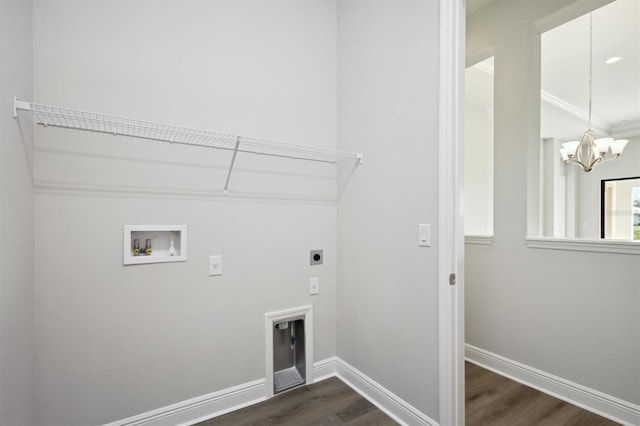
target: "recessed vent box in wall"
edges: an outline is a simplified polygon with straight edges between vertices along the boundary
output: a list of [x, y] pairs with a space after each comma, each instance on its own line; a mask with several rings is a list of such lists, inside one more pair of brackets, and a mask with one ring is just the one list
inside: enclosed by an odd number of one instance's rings
[[152, 263], [174, 262], [187, 261], [187, 225], [124, 225], [124, 245], [123, 249], [124, 253], [124, 265]]
[[313, 382], [313, 311], [312, 306], [308, 305], [292, 309], [265, 314], [266, 348], [266, 397], [269, 398], [281, 392]]
[[305, 383], [306, 379], [306, 368], [304, 322], [303, 318], [292, 321], [285, 321], [274, 324], [273, 338], [274, 376], [274, 394], [287, 390]]

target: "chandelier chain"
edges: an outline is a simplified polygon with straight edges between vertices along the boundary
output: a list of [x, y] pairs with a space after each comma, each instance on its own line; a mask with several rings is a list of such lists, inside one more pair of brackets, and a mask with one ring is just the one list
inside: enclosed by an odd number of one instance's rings
[[595, 139], [595, 134], [591, 127], [592, 123], [593, 71], [593, 13], [589, 13], [589, 47], [588, 80], [588, 128], [579, 141], [572, 141], [563, 143], [560, 151], [564, 164], [576, 164], [581, 167], [583, 171], [588, 172], [603, 161], [620, 158], [623, 150], [629, 140], [615, 140], [610, 137]]
[[588, 130], [591, 131], [592, 102], [592, 71], [593, 39], [593, 15], [594, 14], [590, 13], [589, 30], [589, 66], [588, 70], [589, 74], [589, 89], [588, 122]]

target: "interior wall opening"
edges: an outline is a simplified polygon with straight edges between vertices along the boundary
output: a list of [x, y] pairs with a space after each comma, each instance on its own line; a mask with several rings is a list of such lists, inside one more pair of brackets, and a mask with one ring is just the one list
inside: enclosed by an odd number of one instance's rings
[[[606, 233], [603, 227], [607, 220], [601, 207], [605, 193], [601, 192], [602, 180], [625, 179], [640, 175], [640, 4], [635, 0], [616, 0], [541, 34], [540, 181], [540, 236], [561, 238], [634, 240], [633, 232]], [[617, 140], [629, 140], [619, 159], [602, 162], [588, 173], [571, 164], [564, 164], [560, 150], [564, 142], [579, 141], [588, 128], [593, 130], [596, 138], [613, 138]], [[631, 214], [627, 219], [631, 230]]]

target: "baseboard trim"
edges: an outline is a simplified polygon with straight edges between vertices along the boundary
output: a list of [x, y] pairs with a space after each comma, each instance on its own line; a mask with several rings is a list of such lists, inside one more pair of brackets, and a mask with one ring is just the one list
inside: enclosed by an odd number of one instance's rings
[[[144, 413], [109, 423], [103, 426], [161, 426], [174, 425], [187, 426], [213, 418], [266, 400], [267, 391], [265, 379], [260, 379], [174, 404]], [[328, 378], [336, 376], [336, 357], [331, 357], [313, 364], [313, 383], [318, 382]]]
[[134, 416], [110, 423], [104, 426], [138, 426], [143, 425], [148, 426], [189, 425], [215, 417], [265, 400], [266, 390], [265, 379], [260, 379], [187, 400]]
[[[171, 425], [186, 426], [214, 418], [232, 411], [252, 405], [267, 399], [266, 379], [260, 379], [174, 404], [107, 424], [103, 426], [167, 426]], [[336, 357], [331, 357], [315, 363], [313, 367], [313, 378], [314, 383], [333, 377], [338, 377], [353, 389], [399, 423], [403, 425], [414, 425], [439, 426], [436, 422], [352, 366]]]
[[336, 376], [338, 357], [331, 357], [314, 363], [313, 376], [313, 383], [319, 382], [326, 379]]
[[471, 345], [465, 344], [465, 358], [469, 361], [502, 375], [575, 405], [622, 424], [631, 426], [640, 424], [640, 406], [603, 393], [529, 366]]
[[385, 413], [402, 425], [414, 425], [437, 426], [438, 423], [372, 379], [343, 360], [336, 358], [336, 375], [343, 381], [353, 389], [376, 406]]

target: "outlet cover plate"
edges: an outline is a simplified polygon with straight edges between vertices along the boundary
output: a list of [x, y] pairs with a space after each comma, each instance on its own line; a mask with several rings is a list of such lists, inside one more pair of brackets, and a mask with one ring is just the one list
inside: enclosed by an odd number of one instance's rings
[[216, 255], [214, 256], [209, 256], [209, 276], [213, 276], [222, 275], [222, 256], [220, 255]]
[[319, 278], [317, 277], [313, 277], [315, 278], [310, 278], [309, 283], [309, 294], [311, 295], [315, 295], [319, 294]]

